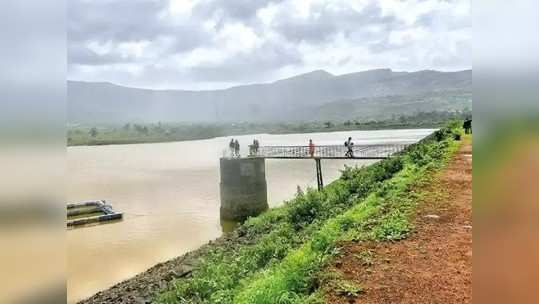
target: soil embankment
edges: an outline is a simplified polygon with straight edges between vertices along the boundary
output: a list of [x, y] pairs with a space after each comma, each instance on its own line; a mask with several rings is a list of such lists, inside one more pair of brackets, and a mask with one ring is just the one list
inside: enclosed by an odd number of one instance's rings
[[423, 199], [418, 207], [415, 222], [415, 232], [406, 239], [398, 242], [365, 242], [344, 244], [341, 255], [331, 267], [345, 279], [361, 287], [362, 292], [355, 297], [332, 290], [327, 296], [327, 303], [472, 303], [472, 147], [470, 138], [464, 137], [463, 144], [445, 169], [428, 183], [414, 190], [423, 193]]

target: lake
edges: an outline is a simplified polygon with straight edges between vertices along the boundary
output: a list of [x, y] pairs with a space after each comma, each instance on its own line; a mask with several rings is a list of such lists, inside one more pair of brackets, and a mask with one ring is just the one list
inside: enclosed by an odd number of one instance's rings
[[[227, 148], [231, 136], [213, 139], [178, 142], [123, 145], [69, 147], [67, 153], [68, 173], [69, 177], [67, 194], [68, 202], [103, 199], [113, 206], [114, 210], [124, 213], [124, 219], [118, 222], [67, 230], [67, 281], [68, 303], [73, 303], [135, 275], [158, 263], [183, 254], [223, 234], [219, 214], [219, 159]], [[431, 133], [430, 129], [411, 129], [405, 130], [386, 130], [274, 135], [263, 134], [232, 136], [240, 141], [242, 155], [248, 155], [248, 145], [255, 138], [259, 140], [261, 145], [307, 145], [310, 138], [317, 145], [341, 145], [351, 135], [355, 144], [404, 143], [413, 143]], [[274, 207], [293, 197], [298, 187], [316, 187], [316, 174], [314, 160], [266, 160], [266, 174], [269, 206]], [[375, 161], [359, 160], [322, 160], [323, 179], [326, 184], [338, 178], [344, 165], [366, 165]]]

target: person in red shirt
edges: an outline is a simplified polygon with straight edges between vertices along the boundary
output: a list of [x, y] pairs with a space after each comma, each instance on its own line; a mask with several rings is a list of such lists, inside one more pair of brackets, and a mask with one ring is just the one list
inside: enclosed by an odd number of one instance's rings
[[310, 157], [314, 157], [315, 150], [315, 146], [311, 138], [309, 141], [309, 151]]

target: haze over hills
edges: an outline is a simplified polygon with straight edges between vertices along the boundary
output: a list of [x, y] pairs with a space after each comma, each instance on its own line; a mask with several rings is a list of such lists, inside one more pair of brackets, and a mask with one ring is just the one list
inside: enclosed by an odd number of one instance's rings
[[323, 70], [319, 70], [270, 83], [238, 86], [226, 89], [202, 91], [174, 90], [153, 90], [123, 87], [109, 83], [97, 83], [68, 81], [68, 122], [73, 123], [115, 123], [138, 122], [191, 122], [272, 121], [351, 118], [374, 119], [392, 115], [409, 114], [423, 110], [428, 111], [433, 109], [458, 110], [471, 107], [472, 71], [442, 72], [429, 70], [416, 72], [394, 72], [388, 68], [341, 75], [333, 75]]

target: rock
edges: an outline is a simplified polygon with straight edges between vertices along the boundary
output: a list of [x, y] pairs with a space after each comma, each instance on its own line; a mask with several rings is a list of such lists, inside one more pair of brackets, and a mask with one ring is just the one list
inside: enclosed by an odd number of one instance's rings
[[193, 271], [194, 267], [190, 265], [185, 265], [182, 267], [182, 271], [179, 275], [179, 277], [185, 277], [187, 276]]
[[179, 278], [180, 276], [181, 275], [176, 272], [177, 271], [172, 270], [170, 271], [169, 271], [167, 275], [163, 276], [164, 277], [166, 281], [171, 281], [176, 278]]
[[135, 296], [135, 303], [139, 304], [143, 304], [150, 303], [150, 301], [143, 298], [139, 296]]

